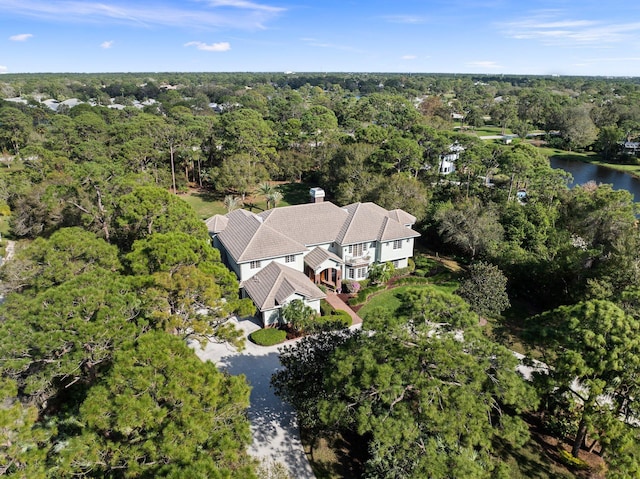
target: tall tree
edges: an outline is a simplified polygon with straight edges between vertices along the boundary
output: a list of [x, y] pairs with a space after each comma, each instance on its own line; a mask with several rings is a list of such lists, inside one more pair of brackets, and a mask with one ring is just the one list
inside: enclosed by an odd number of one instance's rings
[[503, 229], [499, 222], [495, 209], [491, 207], [484, 207], [476, 198], [456, 205], [447, 204], [440, 207], [434, 217], [437, 222], [438, 232], [446, 243], [451, 243], [473, 259], [476, 255], [486, 253], [501, 240], [503, 235]]
[[356, 434], [367, 446], [369, 454], [365, 466], [367, 476], [392, 478], [401, 477], [495, 477], [507, 473], [507, 467], [494, 456], [494, 441], [500, 439], [517, 447], [527, 440], [529, 431], [517, 414], [536, 405], [535, 395], [514, 369], [516, 360], [510, 352], [469, 332], [463, 342], [444, 332], [433, 334], [438, 318], [434, 316], [411, 329], [402, 321], [380, 318], [372, 324], [374, 331], [338, 336], [338, 346], [323, 346], [327, 339], [303, 341], [285, 351], [281, 357], [285, 369], [274, 376], [273, 382], [279, 395], [298, 407], [308, 405], [310, 409], [301, 411], [306, 422], [318, 429]]
[[484, 262], [478, 262], [473, 264], [469, 267], [465, 278], [461, 281], [460, 286], [455, 292], [467, 301], [475, 312], [482, 316], [497, 316], [511, 305], [506, 291], [507, 279], [500, 269], [494, 265]]
[[150, 332], [139, 337], [133, 345], [124, 348], [116, 354], [112, 369], [100, 384], [93, 387], [80, 407], [78, 418], [79, 432], [55, 444], [52, 453], [55, 463], [51, 470], [59, 478], [90, 477], [138, 478], [145, 477], [235, 477], [243, 479], [255, 478], [251, 461], [245, 450], [252, 436], [244, 412], [249, 403], [249, 388], [242, 377], [222, 374], [211, 362], [203, 362], [180, 340], [161, 332]]
[[20, 149], [27, 144], [27, 141], [33, 129], [32, 121], [30, 117], [17, 108], [7, 106], [0, 109], [0, 145], [16, 154], [20, 154]]
[[[568, 306], [563, 306], [529, 319], [530, 330], [535, 343], [540, 345], [544, 354], [544, 360], [550, 367], [547, 373], [549, 380], [545, 382], [546, 394], [557, 394], [566, 391], [571, 393], [580, 409], [579, 423], [573, 442], [572, 453], [576, 458], [585, 441], [587, 434], [609, 441], [618, 428], [600, 431], [596, 425], [604, 423], [603, 418], [618, 418], [622, 408], [602, 399], [606, 394], [615, 399], [636, 382], [635, 378], [640, 370], [640, 320], [628, 315], [611, 301], [591, 300]], [[617, 451], [611, 450], [608, 454], [615, 455]], [[636, 401], [627, 396], [626, 400]]]

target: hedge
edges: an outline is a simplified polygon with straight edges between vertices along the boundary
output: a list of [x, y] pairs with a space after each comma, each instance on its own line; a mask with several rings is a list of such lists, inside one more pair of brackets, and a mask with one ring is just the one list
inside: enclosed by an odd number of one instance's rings
[[331, 315], [327, 317], [328, 320], [334, 322], [339, 322], [343, 327], [347, 327], [351, 326], [352, 322], [352, 318], [346, 311], [340, 310], [334, 310]]
[[396, 287], [397, 286], [408, 284], [432, 284], [432, 281], [428, 278], [416, 276], [408, 276], [410, 277], [399, 278], [395, 283]]
[[386, 288], [386, 285], [378, 285], [376, 286], [371, 286], [363, 289], [359, 291], [356, 297], [349, 299], [349, 305], [358, 305], [366, 302], [371, 295], [377, 292]]
[[255, 331], [249, 335], [249, 339], [255, 343], [261, 346], [272, 346], [283, 342], [286, 338], [286, 331], [274, 328], [266, 328]]

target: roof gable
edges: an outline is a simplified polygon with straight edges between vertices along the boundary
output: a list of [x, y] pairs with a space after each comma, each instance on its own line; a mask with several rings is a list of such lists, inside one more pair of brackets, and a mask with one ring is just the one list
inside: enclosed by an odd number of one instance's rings
[[296, 294], [308, 300], [321, 299], [327, 296], [302, 273], [284, 265], [274, 262], [272, 262], [263, 269], [247, 280], [243, 281], [240, 285], [254, 302], [260, 311], [272, 309], [282, 305], [294, 294]]
[[218, 238], [237, 263], [287, 255], [306, 251], [306, 246], [275, 230], [264, 223], [261, 217], [245, 210], [235, 210], [227, 215], [228, 222], [226, 228], [218, 234]]
[[402, 211], [406, 216], [411, 216], [401, 210], [394, 210], [390, 212], [383, 208], [371, 202], [365, 203], [356, 203], [346, 206], [345, 209], [349, 214], [348, 220], [344, 224], [336, 241], [342, 245], [359, 243], [369, 241], [386, 241], [411, 237], [416, 237], [420, 234], [402, 224], [393, 216], [398, 217], [398, 211]]

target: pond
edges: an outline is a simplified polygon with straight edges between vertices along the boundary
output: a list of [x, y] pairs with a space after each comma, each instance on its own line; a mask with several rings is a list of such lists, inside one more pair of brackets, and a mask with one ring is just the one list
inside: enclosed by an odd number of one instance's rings
[[568, 186], [580, 185], [592, 181], [599, 183], [611, 184], [613, 189], [620, 190], [624, 189], [630, 191], [634, 197], [634, 201], [640, 201], [640, 180], [628, 174], [600, 166], [585, 162], [562, 159], [555, 157], [550, 158], [551, 167], [557, 169], [562, 169], [570, 173], [573, 177], [573, 182]]

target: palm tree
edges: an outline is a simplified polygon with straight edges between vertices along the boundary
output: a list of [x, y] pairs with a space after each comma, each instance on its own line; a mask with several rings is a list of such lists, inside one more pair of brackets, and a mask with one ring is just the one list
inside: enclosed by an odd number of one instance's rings
[[267, 209], [269, 206], [270, 203], [274, 209], [276, 207], [278, 202], [282, 200], [283, 196], [282, 193], [277, 190], [274, 190], [273, 192], [266, 196], [267, 204]]
[[232, 195], [227, 195], [224, 199], [223, 203], [228, 212], [234, 211], [235, 210], [241, 207], [242, 204], [241, 199]]
[[257, 189], [260, 194], [265, 198], [266, 202], [266, 209], [269, 209], [270, 200], [270, 196], [274, 191], [274, 187], [267, 182], [263, 182], [258, 185]]

